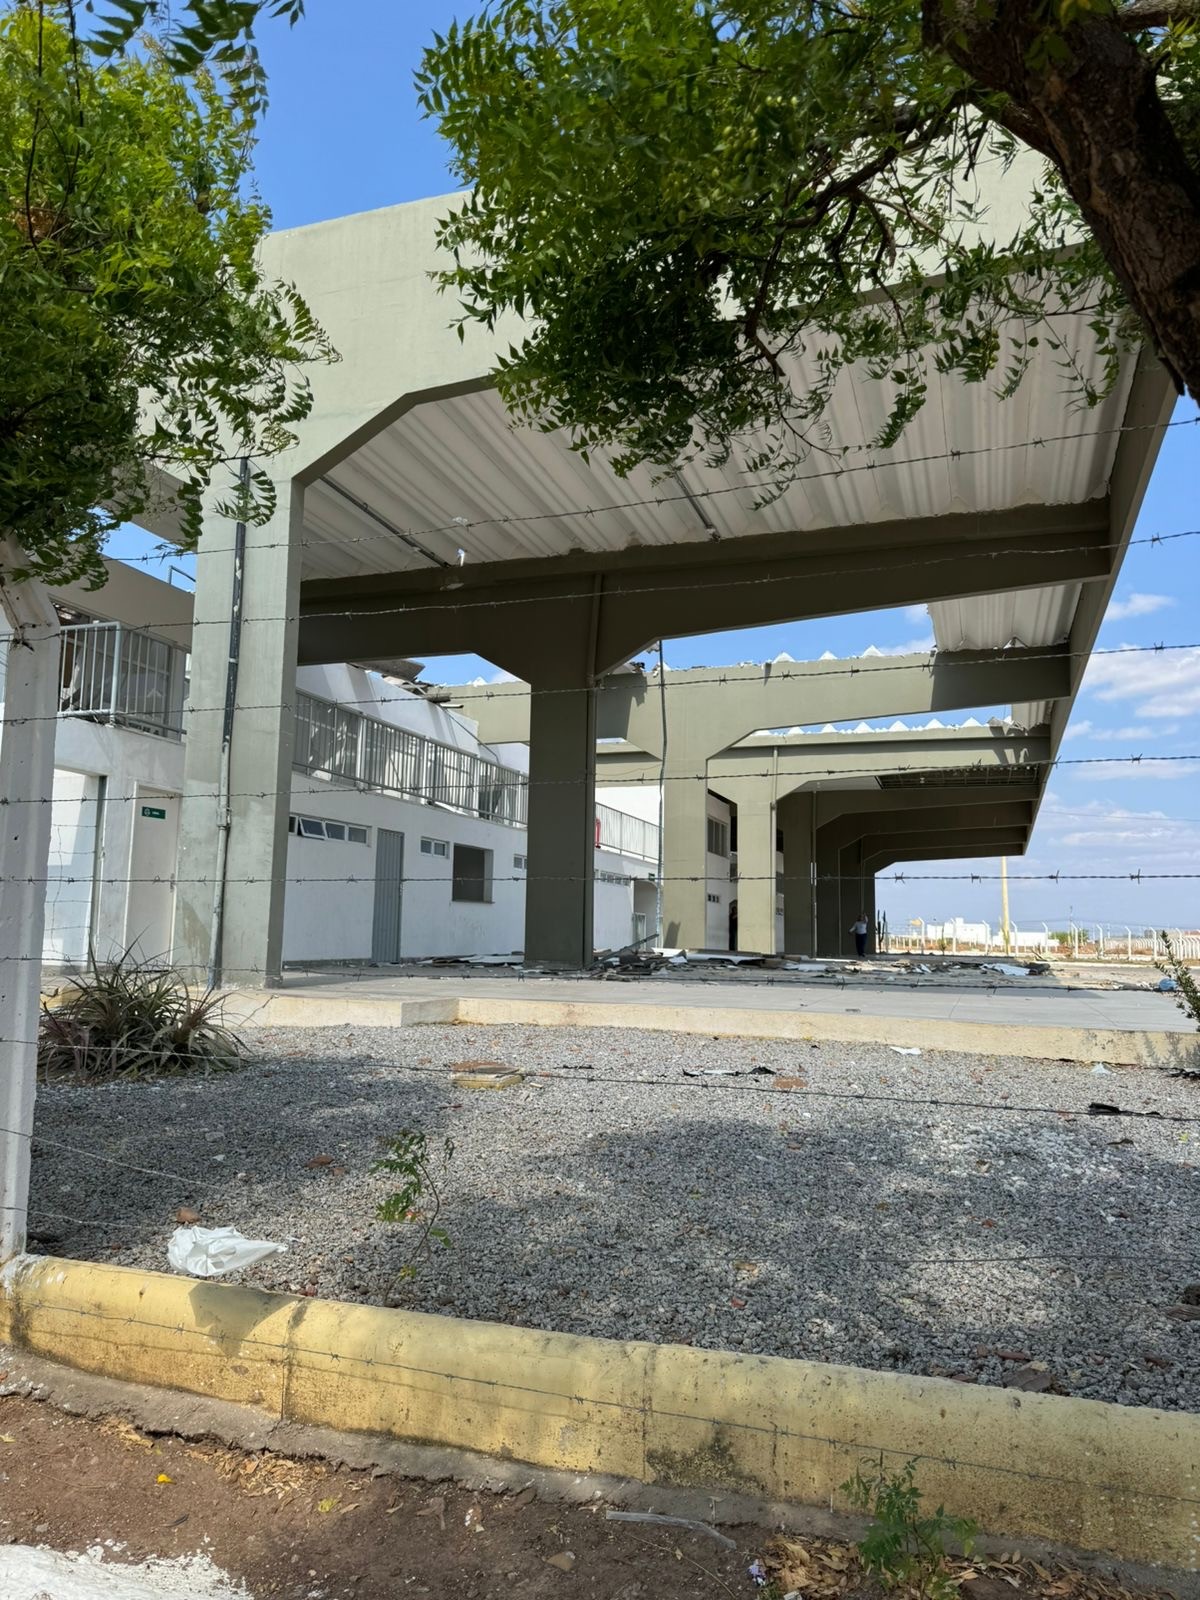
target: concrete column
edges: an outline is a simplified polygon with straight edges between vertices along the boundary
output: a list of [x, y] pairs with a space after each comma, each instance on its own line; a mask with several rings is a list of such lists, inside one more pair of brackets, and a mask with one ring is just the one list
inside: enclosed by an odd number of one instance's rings
[[818, 830], [815, 862], [816, 872], [816, 953], [822, 956], [837, 956], [843, 953], [841, 934], [841, 848], [823, 841]]
[[873, 955], [878, 953], [876, 888], [874, 874], [869, 867], [865, 865], [864, 888], [864, 907], [869, 921], [868, 940], [868, 953]]
[[[0, 1133], [0, 1262], [23, 1250], [25, 1245], [40, 1003], [40, 958], [43, 940], [54, 767], [55, 723], [59, 697], [60, 649], [58, 617], [39, 581], [4, 583], [0, 596], [12, 636], [3, 642], [7, 652], [3, 739], [0, 748], [0, 806], [5, 820], [0, 832], [0, 1109], [5, 1132]], [[23, 553], [7, 540], [0, 543], [0, 572], [23, 566]]]
[[790, 954], [816, 954], [813, 880], [813, 850], [814, 796], [808, 793], [794, 793], [780, 799], [777, 805], [777, 823], [782, 836], [784, 864], [784, 950]]
[[[175, 920], [174, 960], [192, 976], [203, 977], [214, 964], [221, 982], [274, 986], [280, 977], [293, 750], [297, 628], [303, 508], [303, 489], [286, 481], [279, 485], [276, 512], [267, 524], [246, 528], [242, 566], [240, 644], [232, 619], [235, 610], [237, 528], [229, 519], [208, 515], [198, 551], [190, 690]], [[237, 654], [237, 684], [227, 761], [228, 806], [221, 805], [226, 696], [231, 659]], [[222, 824], [228, 823], [222, 871]]]
[[776, 947], [776, 830], [775, 807], [767, 783], [736, 785], [728, 796], [737, 806], [737, 946], [739, 950], [774, 954]]
[[589, 688], [565, 689], [557, 685], [535, 686], [531, 691], [529, 819], [527, 845], [525, 960], [576, 969], [589, 964], [593, 955], [593, 921], [595, 829], [595, 689]]
[[867, 912], [866, 874], [864, 864], [863, 841], [859, 839], [843, 846], [840, 852], [840, 916], [839, 935], [841, 952], [852, 957], [856, 952], [854, 936], [850, 930], [860, 911]]
[[667, 947], [704, 948], [707, 944], [707, 817], [708, 791], [702, 763], [676, 775], [669, 766], [665, 773], [663, 819], [663, 942]]

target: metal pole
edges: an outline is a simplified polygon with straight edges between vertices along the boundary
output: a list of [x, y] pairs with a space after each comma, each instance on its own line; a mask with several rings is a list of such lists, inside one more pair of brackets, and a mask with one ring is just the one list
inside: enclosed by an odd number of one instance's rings
[[[210, 934], [210, 945], [207, 980], [209, 987], [215, 987], [220, 980], [228, 850], [231, 827], [230, 790], [231, 751], [240, 658], [246, 536], [246, 522], [240, 519], [235, 525], [235, 535], [226, 686], [218, 785], [217, 820], [217, 857]], [[249, 459], [243, 458], [240, 465], [239, 481], [242, 497], [248, 493], [250, 474]]]
[[656, 919], [655, 946], [661, 948], [663, 944], [663, 901], [665, 805], [665, 782], [667, 759], [668, 731], [667, 710], [665, 698], [665, 668], [663, 639], [658, 640], [658, 662], [662, 751], [660, 766], [660, 777], [657, 812], [658, 818], [658, 843], [656, 867]]

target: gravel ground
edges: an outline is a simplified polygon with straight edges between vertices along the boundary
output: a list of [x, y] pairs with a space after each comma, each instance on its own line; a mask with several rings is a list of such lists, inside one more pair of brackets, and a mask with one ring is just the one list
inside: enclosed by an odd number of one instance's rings
[[[612, 1337], [687, 1343], [1001, 1383], [1005, 1380], [1124, 1403], [1200, 1410], [1200, 1322], [1167, 1315], [1200, 1276], [1196, 1231], [1200, 1085], [1151, 1071], [931, 1052], [912, 1057], [879, 1045], [715, 1039], [634, 1031], [458, 1026], [391, 1029], [254, 1030], [252, 1065], [222, 1077], [88, 1088], [57, 1084], [39, 1092], [32, 1221], [39, 1249], [160, 1269], [179, 1206], [257, 1237], [289, 1241], [289, 1251], [240, 1275], [262, 1286]], [[415, 1225], [375, 1222], [375, 1206], [394, 1184], [368, 1170], [387, 1140], [406, 1126], [455, 1140], [440, 1219], [452, 1243], [401, 1279]], [[497, 1091], [453, 1088], [447, 1066], [485, 1058], [526, 1072], [522, 1084]], [[1096, 1099], [1164, 1119], [1088, 1115]], [[94, 1163], [46, 1141], [62, 1141], [117, 1164]]]

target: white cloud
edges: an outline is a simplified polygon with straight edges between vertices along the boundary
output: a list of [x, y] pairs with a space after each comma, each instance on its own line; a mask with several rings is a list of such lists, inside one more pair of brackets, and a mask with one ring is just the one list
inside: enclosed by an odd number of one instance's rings
[[1173, 605], [1175, 601], [1172, 597], [1159, 594], [1132, 592], [1124, 600], [1114, 600], [1110, 603], [1104, 619], [1106, 623], [1150, 615]]
[[1076, 776], [1085, 776], [1088, 781], [1171, 781], [1200, 774], [1200, 762], [1179, 761], [1167, 762], [1148, 757], [1136, 762], [1121, 760], [1084, 769], [1075, 769]]
[[1096, 654], [1089, 662], [1083, 686], [1084, 691], [1105, 702], [1133, 701], [1135, 714], [1140, 718], [1163, 719], [1193, 716], [1200, 712], [1200, 647], [1161, 651], [1135, 651], [1123, 646], [1119, 651]]
[[1069, 724], [1063, 739], [1088, 738], [1094, 742], [1132, 742], [1136, 744], [1145, 741], [1172, 737], [1180, 731], [1178, 723], [1160, 727], [1148, 725], [1130, 725], [1113, 728], [1100, 728], [1088, 719]]
[[927, 654], [935, 649], [935, 641], [932, 632], [897, 645], [887, 646], [878, 648], [872, 647], [867, 653], [889, 656], [895, 656], [913, 654]]
[[906, 620], [916, 626], [926, 624], [929, 617], [928, 608], [924, 603], [903, 607], [903, 614]]
[[489, 681], [492, 684], [514, 683], [520, 681], [515, 675], [505, 670], [498, 670]]

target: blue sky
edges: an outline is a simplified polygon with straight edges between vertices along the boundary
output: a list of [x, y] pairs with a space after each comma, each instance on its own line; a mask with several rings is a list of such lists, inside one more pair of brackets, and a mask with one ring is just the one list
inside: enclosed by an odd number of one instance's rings
[[[1200, 538], [1132, 547], [1099, 641], [1101, 649], [1161, 643], [1190, 645], [1188, 650], [1093, 659], [1061, 754], [1067, 758], [1196, 754], [1196, 762], [1062, 765], [1051, 779], [1029, 857], [1011, 863], [1013, 916], [1019, 923], [1064, 925], [1069, 915], [1088, 922], [1200, 926], [1200, 883], [1020, 883], [1021, 873], [1200, 872]], [[439, 138], [418, 113], [410, 77], [427, 37], [455, 14], [442, 0], [420, 8], [398, 7], [393, 0], [356, 0], [352, 9], [329, 0], [309, 0], [309, 15], [296, 29], [268, 26], [261, 38], [272, 96], [257, 155], [258, 182], [280, 228], [441, 193], [454, 187]], [[930, 634], [920, 608], [900, 609], [667, 642], [667, 663], [677, 667], [767, 659], [785, 651], [796, 659], [922, 646]], [[1200, 430], [1187, 426], [1169, 430], [1134, 538], [1200, 529], [1196, 489]], [[912, 917], [983, 916], [998, 922], [998, 885], [957, 882], [896, 885], [880, 880], [878, 902], [894, 926]], [[468, 657], [431, 663], [428, 676], [453, 681], [491, 670]], [[915, 865], [913, 873], [997, 874], [997, 861]], [[112, 554], [142, 554], [149, 546], [131, 529], [113, 542]], [[1196, 415], [1190, 402], [1179, 406], [1177, 418]]]

